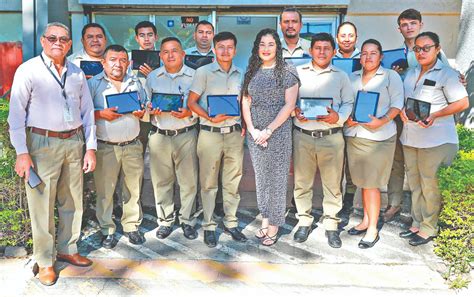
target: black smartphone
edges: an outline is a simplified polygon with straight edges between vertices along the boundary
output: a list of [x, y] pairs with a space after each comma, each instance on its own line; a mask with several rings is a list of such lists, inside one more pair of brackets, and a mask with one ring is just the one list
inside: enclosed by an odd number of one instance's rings
[[38, 175], [33, 168], [34, 167], [30, 167], [29, 171], [29, 175], [28, 184], [32, 189], [40, 185], [42, 182], [41, 178]]

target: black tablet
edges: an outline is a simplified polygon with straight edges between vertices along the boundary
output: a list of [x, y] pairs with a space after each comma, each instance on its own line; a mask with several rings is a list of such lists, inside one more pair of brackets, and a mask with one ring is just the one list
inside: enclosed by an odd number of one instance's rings
[[238, 99], [238, 95], [207, 95], [208, 112], [208, 116], [213, 117], [220, 114], [231, 116], [240, 116], [240, 105]]
[[159, 68], [160, 66], [160, 59], [159, 55], [160, 51], [148, 50], [132, 50], [131, 61], [132, 59], [132, 69], [137, 70], [138, 70], [140, 66], [146, 63], [149, 66], [153, 69]]
[[301, 97], [298, 102], [298, 106], [300, 107], [302, 114], [303, 112], [304, 117], [310, 120], [316, 120], [320, 116], [328, 115], [327, 107], [332, 108], [333, 98], [317, 97]]
[[193, 69], [197, 69], [200, 67], [204, 66], [213, 62], [215, 57], [211, 56], [191, 55], [187, 55], [186, 54], [184, 64]]
[[405, 50], [404, 48], [398, 48], [400, 49], [396, 49], [383, 51], [383, 54], [382, 65], [384, 68], [391, 69], [396, 66], [397, 66], [401, 68], [406, 69], [408, 68], [408, 64], [406, 55]]
[[370, 115], [375, 116], [376, 114], [380, 93], [376, 92], [362, 91], [358, 91], [354, 107], [353, 116], [354, 121], [361, 123], [367, 123], [371, 121]]
[[180, 110], [178, 109], [183, 107], [183, 95], [179, 94], [156, 93], [152, 93], [152, 100], [151, 98], [152, 108], [154, 109], [158, 108], [163, 112], [179, 111]]
[[38, 186], [42, 183], [42, 181], [41, 179], [33, 168], [34, 167], [30, 167], [29, 169], [29, 173], [28, 184], [32, 189], [37, 187]]
[[304, 57], [290, 57], [284, 58], [285, 62], [291, 65], [294, 65], [295, 67], [306, 64], [312, 61], [312, 58], [307, 56], [302, 56]]
[[414, 122], [423, 121], [427, 118], [429, 117], [431, 108], [431, 103], [424, 101], [419, 100], [414, 98], [408, 97], [405, 104], [405, 112], [409, 120]]
[[101, 62], [99, 61], [89, 61], [81, 60], [80, 63], [80, 67], [86, 76], [94, 76], [98, 74], [103, 71], [103, 67]]
[[333, 58], [331, 62], [336, 67], [340, 69], [349, 75], [353, 72], [361, 69], [360, 59], [358, 58]]
[[132, 113], [133, 111], [142, 110], [137, 90], [136, 91], [121, 93], [117, 94], [107, 95], [106, 96], [107, 107], [118, 107], [117, 113], [123, 114]]

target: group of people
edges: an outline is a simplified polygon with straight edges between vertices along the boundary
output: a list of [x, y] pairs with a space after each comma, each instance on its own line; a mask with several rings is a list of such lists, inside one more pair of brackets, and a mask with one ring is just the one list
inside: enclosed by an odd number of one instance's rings
[[[68, 26], [58, 23], [48, 24], [41, 38], [43, 53], [19, 66], [13, 82], [9, 118], [11, 141], [17, 152], [16, 173], [28, 180], [31, 168], [39, 174], [43, 184], [36, 188], [26, 187], [33, 234], [33, 250], [41, 284], [52, 285], [58, 279], [53, 267], [56, 259], [80, 266], [89, 266], [93, 262], [78, 253], [76, 244], [81, 232], [83, 172], [94, 172], [97, 197], [96, 214], [102, 233], [101, 245], [109, 250], [117, 244], [116, 226], [112, 218], [115, 191], [121, 175], [123, 196], [123, 213], [120, 219], [124, 233], [132, 244], [142, 244], [146, 241], [139, 229], [142, 219], [140, 200], [144, 167], [144, 150], [149, 149], [151, 176], [158, 220], [157, 237], [162, 240], [171, 234], [175, 220], [173, 197], [175, 179], [179, 185], [180, 203], [178, 218], [184, 236], [191, 240], [197, 238], [195, 201], [199, 189], [202, 202], [204, 241], [209, 248], [217, 245], [215, 207], [218, 188], [222, 191], [224, 232], [240, 243], [248, 240], [238, 225], [239, 185], [243, 172], [244, 139], [246, 139], [255, 173], [257, 201], [263, 224], [255, 235], [265, 247], [278, 242], [279, 227], [284, 225], [290, 163], [294, 162], [294, 197], [299, 223], [293, 240], [304, 243], [313, 229], [312, 202], [315, 173], [319, 169], [323, 188], [323, 222], [330, 247], [338, 248], [342, 245], [337, 224], [352, 206], [354, 187], [362, 188], [364, 215], [362, 222], [348, 230], [349, 235], [364, 235], [359, 244], [359, 248], [371, 248], [379, 239], [377, 224], [381, 205], [380, 188], [389, 185], [389, 205], [383, 218], [388, 221], [399, 213], [405, 168], [412, 196], [412, 227], [399, 234], [414, 246], [427, 243], [436, 235], [438, 216], [441, 204], [436, 175], [439, 166], [450, 163], [455, 156], [458, 143], [453, 115], [468, 107], [467, 93], [457, 72], [444, 61], [438, 36], [431, 32], [422, 32], [421, 14], [414, 9], [404, 10], [397, 21], [404, 39], [409, 69], [386, 69], [381, 66], [382, 46], [377, 40], [368, 39], [357, 49], [357, 30], [354, 24], [345, 21], [338, 27], [336, 40], [328, 33], [316, 33], [310, 41], [301, 38], [302, 16], [298, 10], [288, 7], [280, 14], [281, 39], [274, 29], [262, 29], [256, 37], [245, 73], [233, 64], [238, 39], [230, 32], [215, 33], [212, 23], [201, 21], [194, 28], [195, 47], [184, 50], [179, 38], [167, 37], [161, 40], [159, 53], [163, 66], [153, 70], [146, 64], [132, 71], [130, 57], [123, 45], [107, 45], [105, 32], [101, 25], [93, 23], [84, 26], [81, 39], [84, 49], [65, 59], [72, 45]], [[351, 116], [357, 91], [377, 92], [380, 96], [376, 112], [369, 123], [359, 123]], [[207, 95], [236, 95], [240, 98], [241, 116], [208, 116]], [[128, 114], [119, 114], [116, 107], [107, 105], [106, 96], [137, 91], [143, 108]], [[325, 115], [309, 120], [297, 104], [300, 97], [327, 97], [333, 100]], [[431, 113], [425, 121], [409, 122], [403, 109], [407, 96], [431, 103]], [[135, 26], [136, 40], [142, 50], [154, 50], [158, 37], [155, 25], [144, 20]], [[150, 100], [153, 93], [177, 94], [184, 98], [184, 106], [177, 111], [166, 112], [152, 107]], [[348, 75], [330, 63], [335, 56], [359, 58], [363, 68]], [[183, 63], [186, 54], [215, 56], [214, 62], [194, 70]], [[104, 72], [87, 78], [78, 66], [81, 60], [102, 62]], [[297, 67], [285, 62], [285, 57], [312, 56], [311, 62]], [[59, 227], [56, 238], [54, 210], [56, 200], [59, 213]], [[341, 186], [345, 171], [347, 183], [345, 196]], [[396, 120], [399, 115], [400, 121], [398, 132]]]

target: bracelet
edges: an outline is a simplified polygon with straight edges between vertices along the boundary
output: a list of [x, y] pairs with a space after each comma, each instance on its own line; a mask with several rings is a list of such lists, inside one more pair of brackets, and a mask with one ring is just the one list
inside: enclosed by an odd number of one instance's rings
[[267, 127], [268, 128], [264, 128], [266, 129], [264, 130], [267, 135], [270, 136], [271, 136], [273, 132], [271, 128]]
[[385, 118], [390, 122], [392, 120], [387, 114], [385, 114], [381, 117], [384, 118]]

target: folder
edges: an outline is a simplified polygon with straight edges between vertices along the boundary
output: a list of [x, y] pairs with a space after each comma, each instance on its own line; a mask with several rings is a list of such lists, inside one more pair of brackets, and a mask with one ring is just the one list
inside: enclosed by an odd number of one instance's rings
[[377, 110], [380, 93], [376, 92], [362, 91], [358, 91], [354, 107], [353, 116], [354, 121], [361, 123], [367, 123], [371, 121], [369, 115], [375, 116]]

